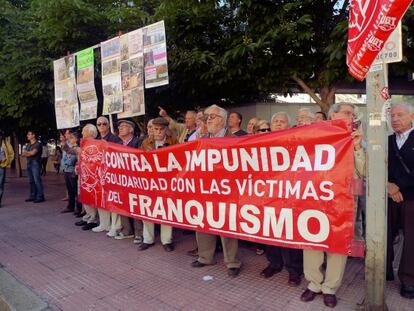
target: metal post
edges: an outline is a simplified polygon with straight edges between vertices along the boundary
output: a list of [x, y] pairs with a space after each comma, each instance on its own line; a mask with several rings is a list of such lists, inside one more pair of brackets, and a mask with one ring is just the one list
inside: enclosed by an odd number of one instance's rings
[[387, 231], [387, 195], [386, 191], [387, 179], [387, 156], [388, 150], [387, 141], [385, 100], [381, 97], [381, 91], [387, 83], [387, 65], [383, 63], [384, 71], [369, 72], [366, 79], [367, 107], [368, 122], [367, 127], [367, 181], [366, 226], [366, 249], [365, 268], [366, 296], [364, 305], [364, 309], [368, 311], [381, 311], [388, 310], [385, 301], [385, 282]]

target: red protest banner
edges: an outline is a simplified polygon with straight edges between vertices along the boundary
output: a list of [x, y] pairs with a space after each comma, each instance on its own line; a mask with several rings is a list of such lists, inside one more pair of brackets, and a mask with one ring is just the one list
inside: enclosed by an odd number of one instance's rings
[[349, 15], [348, 44], [347, 51], [347, 62], [349, 73], [358, 80], [363, 80], [368, 72], [376, 56], [380, 52], [388, 38], [397, 25], [413, 0], [351, 0], [351, 5]]
[[83, 141], [80, 159], [80, 198], [83, 203], [106, 209], [121, 214], [172, 226], [263, 243], [294, 248], [309, 248], [349, 255], [353, 237], [354, 202], [351, 187], [353, 175], [353, 143], [344, 121], [329, 121], [278, 132], [251, 136], [205, 139], [146, 152], [102, 141], [92, 140]]

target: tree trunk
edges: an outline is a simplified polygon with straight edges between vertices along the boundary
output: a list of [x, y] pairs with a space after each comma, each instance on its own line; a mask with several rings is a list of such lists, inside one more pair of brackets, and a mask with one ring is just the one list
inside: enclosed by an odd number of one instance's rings
[[321, 109], [322, 111], [326, 113], [328, 112], [331, 105], [334, 104], [335, 100], [335, 95], [336, 87], [334, 86], [322, 86], [320, 89], [319, 97], [315, 92], [315, 91], [310, 88], [302, 79], [295, 75], [294, 74], [291, 78], [312, 98]]

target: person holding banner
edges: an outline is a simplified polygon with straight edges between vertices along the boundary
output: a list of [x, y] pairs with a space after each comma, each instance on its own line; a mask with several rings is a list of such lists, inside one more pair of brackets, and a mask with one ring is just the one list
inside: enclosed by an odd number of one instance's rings
[[303, 107], [298, 110], [296, 118], [297, 122], [297, 125], [295, 126], [302, 126], [312, 124], [315, 120], [315, 116], [311, 109], [307, 107]]
[[[301, 282], [301, 277], [303, 273], [303, 251], [300, 249], [293, 249], [276, 246], [266, 245], [266, 257], [269, 263], [267, 267], [261, 271], [260, 275], [265, 278], [270, 278], [275, 274], [281, 272], [284, 265], [289, 273], [288, 284], [292, 286], [299, 286]], [[290, 121], [287, 114], [284, 112], [276, 112], [272, 118], [272, 124], [277, 125], [273, 127], [275, 131], [287, 129], [290, 127]], [[263, 120], [259, 120], [254, 127], [254, 133], [261, 133], [271, 131], [270, 126], [266, 121], [264, 124]]]
[[[141, 149], [145, 151], [153, 150], [173, 145], [178, 143], [177, 139], [167, 136], [167, 131], [169, 122], [166, 118], [159, 117], [152, 120], [153, 137], [148, 137], [142, 142]], [[144, 241], [138, 246], [138, 250], [143, 251], [154, 245], [154, 241], [155, 237], [154, 230], [155, 228], [154, 223], [147, 221], [143, 221], [143, 235]], [[170, 226], [161, 224], [161, 242], [165, 251], [170, 252], [174, 250], [174, 246], [172, 242], [172, 236], [173, 228]]]
[[[215, 254], [217, 236], [200, 232], [196, 232], [196, 237], [198, 248], [198, 259], [191, 264], [191, 266], [197, 268], [215, 264], [214, 256]], [[205, 110], [205, 114], [207, 115], [208, 137], [211, 138], [228, 136], [232, 136], [226, 127], [227, 117], [227, 111], [224, 109], [216, 105], [212, 105]], [[240, 272], [241, 262], [237, 259], [238, 245], [238, 241], [237, 239], [220, 236], [223, 249], [224, 261], [227, 267], [228, 275], [232, 277], [238, 276]]]
[[[306, 280], [309, 281], [308, 288], [301, 294], [301, 301], [308, 302], [314, 300], [317, 294], [323, 293], [324, 304], [329, 307], [334, 308], [337, 304], [336, 293], [341, 284], [347, 260], [347, 256], [339, 254], [326, 252], [327, 261], [325, 273], [323, 273], [322, 266], [324, 262], [324, 252], [319, 250], [304, 249], [303, 253], [304, 257], [304, 272]], [[358, 176], [365, 176], [365, 153], [361, 146], [362, 136], [358, 129], [353, 129], [351, 136], [353, 140], [354, 150], [354, 160], [355, 164], [354, 171], [354, 179]], [[350, 103], [336, 103], [331, 108], [329, 112], [329, 116], [331, 120], [341, 119], [345, 120], [349, 129], [353, 128], [353, 124], [355, 113], [355, 106]], [[354, 208], [357, 209], [357, 196], [354, 194]]]
[[[97, 221], [97, 215], [98, 213], [97, 208], [87, 204], [83, 204], [83, 207], [86, 214], [82, 217], [82, 220], [75, 223], [76, 226], [82, 226], [82, 230], [86, 231], [94, 228], [98, 226]], [[82, 132], [82, 138], [85, 139], [94, 139], [97, 137], [98, 133], [97, 128], [92, 124], [88, 123], [83, 127]]]
[[[143, 241], [143, 224], [141, 220], [136, 219], [120, 215], [121, 221], [122, 230], [118, 230], [114, 238], [118, 240], [129, 238], [134, 238], [135, 243], [138, 244]], [[118, 121], [119, 138], [121, 138], [124, 146], [135, 148], [140, 148], [142, 141], [138, 137], [134, 135], [135, 127], [135, 123], [132, 121], [124, 119]]]
[[405, 298], [414, 299], [414, 222], [414, 133], [413, 129], [414, 115], [414, 110], [412, 106], [406, 103], [400, 103], [392, 106], [390, 111], [391, 123], [394, 134], [389, 136], [388, 141], [388, 193], [389, 199], [388, 203], [387, 254], [387, 280], [394, 280], [394, 274], [392, 264], [394, 258], [393, 245], [394, 238], [398, 233], [400, 222], [402, 226], [403, 236], [403, 248], [399, 266], [398, 275], [401, 284], [400, 295]]
[[[98, 209], [99, 217], [100, 221], [100, 225], [92, 229], [93, 232], [97, 232], [110, 231], [106, 234], [110, 237], [114, 237], [117, 231], [121, 229], [121, 222], [119, 214], [109, 212], [103, 209]], [[114, 134], [110, 132], [109, 124], [109, 120], [104, 116], [100, 116], [97, 120], [97, 127], [99, 134], [99, 138], [112, 143], [122, 144], [122, 140]]]

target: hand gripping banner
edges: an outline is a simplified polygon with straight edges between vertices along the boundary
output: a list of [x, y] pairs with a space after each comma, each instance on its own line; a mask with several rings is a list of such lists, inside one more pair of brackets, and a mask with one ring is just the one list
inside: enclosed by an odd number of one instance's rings
[[353, 145], [350, 134], [343, 121], [327, 121], [303, 127], [258, 135], [205, 139], [146, 152], [128, 147], [96, 140], [83, 140], [80, 158], [80, 198], [83, 203], [127, 216], [176, 227], [291, 248], [307, 248], [350, 255], [354, 229], [354, 200], [351, 187], [354, 167], [353, 154]]

